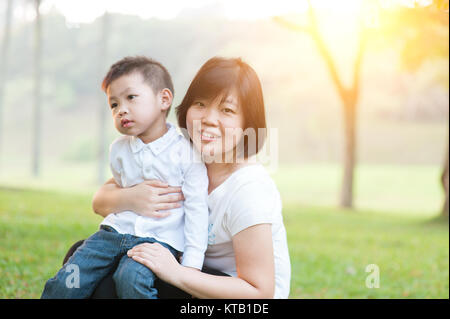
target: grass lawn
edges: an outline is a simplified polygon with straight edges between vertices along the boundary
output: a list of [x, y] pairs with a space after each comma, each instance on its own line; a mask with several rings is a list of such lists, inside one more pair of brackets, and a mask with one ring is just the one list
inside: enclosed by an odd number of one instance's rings
[[[355, 170], [354, 191], [354, 205], [358, 208], [375, 210], [379, 212], [391, 212], [397, 214], [424, 216], [432, 217], [441, 209], [444, 199], [444, 195], [439, 182], [440, 180], [441, 167], [437, 165], [404, 165], [358, 164]], [[302, 203], [313, 203], [317, 206], [331, 207], [338, 204], [342, 178], [342, 165], [329, 163], [317, 163], [313, 164], [281, 165], [273, 175], [285, 203], [291, 202]]]
[[[284, 219], [287, 230], [292, 267], [291, 298], [449, 298], [449, 234], [448, 223], [435, 221], [428, 215], [410, 215], [382, 212], [358, 211], [351, 212], [330, 207], [318, 207], [304, 206], [295, 202], [284, 203]], [[91, 195], [62, 193], [46, 191], [0, 188], [0, 298], [38, 298], [47, 279], [54, 275], [61, 265], [62, 259], [68, 248], [77, 240], [85, 238], [97, 230], [101, 218], [91, 212]], [[380, 276], [380, 288], [366, 289], [366, 266], [370, 264], [378, 264]]]

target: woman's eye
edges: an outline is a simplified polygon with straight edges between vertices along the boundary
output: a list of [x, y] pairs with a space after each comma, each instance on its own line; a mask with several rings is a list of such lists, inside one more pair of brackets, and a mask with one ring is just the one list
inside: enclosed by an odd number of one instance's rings
[[194, 102], [195, 107], [196, 106], [203, 107], [205, 106], [205, 104], [199, 101], [198, 101]]
[[226, 113], [235, 113], [233, 112], [235, 111], [230, 108], [225, 108], [222, 110]]

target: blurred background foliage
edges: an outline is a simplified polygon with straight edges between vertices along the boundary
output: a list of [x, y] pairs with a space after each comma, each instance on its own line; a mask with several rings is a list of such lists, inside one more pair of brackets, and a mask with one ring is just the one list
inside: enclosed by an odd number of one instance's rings
[[[109, 143], [119, 135], [113, 127], [105, 97], [99, 86], [111, 63], [127, 55], [147, 55], [163, 63], [172, 75], [176, 97], [168, 120], [176, 124], [174, 110], [200, 66], [213, 56], [241, 57], [255, 69], [262, 82], [269, 126], [277, 130], [276, 161], [270, 170], [283, 198], [283, 217], [287, 232], [292, 267], [291, 298], [449, 298], [448, 209], [444, 209], [445, 194], [442, 186], [446, 184], [448, 205], [448, 123], [449, 107], [448, 0], [312, 0], [313, 16], [307, 1], [271, 0], [194, 1], [196, 5], [182, 1], [50, 0], [0, 0], [0, 219], [0, 298], [38, 298], [44, 284], [58, 269], [67, 250], [75, 241], [87, 237], [95, 231], [101, 218], [90, 210], [93, 192], [110, 176], [106, 158]], [[348, 156], [345, 113], [351, 104], [355, 121], [352, 174], [350, 210], [337, 207], [346, 177], [344, 163]], [[381, 268], [381, 288], [367, 289], [365, 266], [374, 263]], [[77, 14], [88, 18], [81, 21], [73, 19]]]
[[[42, 32], [41, 79], [42, 112], [40, 120], [42, 135], [40, 180], [51, 180], [51, 175], [62, 176], [76, 164], [83, 165], [84, 174], [76, 174], [77, 181], [65, 180], [61, 182], [94, 188], [99, 184], [97, 158], [101, 147], [107, 152], [108, 145], [118, 135], [112, 126], [104, 94], [100, 89], [100, 83], [110, 64], [127, 55], [148, 55], [162, 62], [172, 75], [175, 86], [174, 107], [178, 104], [199, 67], [212, 56], [239, 56], [255, 68], [262, 81], [270, 127], [278, 129], [279, 166], [309, 164], [338, 165], [342, 162], [344, 137], [341, 104], [324, 62], [308, 34], [288, 30], [270, 18], [258, 19], [231, 19], [221, 14], [219, 1], [201, 8], [182, 10], [174, 19], [142, 18], [132, 15], [109, 12], [106, 29], [102, 15], [89, 23], [75, 23], [70, 21], [53, 6], [47, 5], [41, 13]], [[370, 7], [365, 19], [371, 23], [362, 65], [357, 116], [357, 163], [371, 165], [424, 165], [430, 167], [441, 167], [448, 138], [448, 10], [427, 5], [381, 7], [380, 2], [370, 1], [378, 6]], [[40, 182], [29, 177], [31, 168], [32, 131], [34, 23], [32, 1], [16, 0], [10, 34], [9, 57], [5, 75], [1, 133], [0, 182], [7, 184]], [[343, 83], [350, 83], [357, 44], [357, 21], [325, 8], [317, 11], [320, 31], [333, 57]], [[106, 113], [105, 138], [100, 149], [99, 118], [102, 107]], [[304, 12], [286, 16], [299, 23], [306, 23], [308, 15]], [[5, 15], [7, 1], [1, 1], [0, 15]], [[103, 164], [106, 178], [109, 174], [107, 166]], [[175, 122], [173, 110], [168, 119]], [[431, 3], [440, 5], [442, 1]]]

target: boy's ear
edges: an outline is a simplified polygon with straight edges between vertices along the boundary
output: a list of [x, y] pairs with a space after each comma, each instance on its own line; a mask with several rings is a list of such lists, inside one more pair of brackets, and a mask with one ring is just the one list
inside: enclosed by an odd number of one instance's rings
[[162, 90], [161, 90], [159, 94], [159, 96], [161, 104], [161, 108], [164, 112], [165, 111], [170, 108], [171, 105], [173, 100], [173, 96], [172, 91], [166, 88]]

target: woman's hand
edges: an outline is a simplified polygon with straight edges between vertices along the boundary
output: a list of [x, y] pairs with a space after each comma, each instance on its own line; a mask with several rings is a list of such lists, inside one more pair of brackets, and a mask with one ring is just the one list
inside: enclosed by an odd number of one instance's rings
[[129, 188], [131, 210], [139, 215], [156, 218], [160, 218], [168, 216], [171, 212], [159, 212], [163, 210], [168, 210], [181, 207], [180, 201], [185, 199], [181, 191], [181, 187], [172, 187], [165, 183], [158, 180], [148, 180]]
[[181, 191], [181, 187], [172, 187], [165, 183], [158, 180], [148, 180], [129, 188], [122, 188], [115, 183], [114, 179], [110, 179], [98, 190], [94, 196], [92, 205], [94, 212], [104, 217], [112, 213], [117, 213], [123, 211], [129, 210], [143, 216], [158, 218], [166, 217], [171, 212], [160, 212], [163, 210], [168, 210], [180, 207], [179, 201], [185, 200]]
[[166, 282], [173, 285], [176, 283], [183, 267], [177, 261], [170, 251], [159, 243], [144, 243], [134, 247], [127, 252], [128, 257], [148, 267], [157, 277]]

